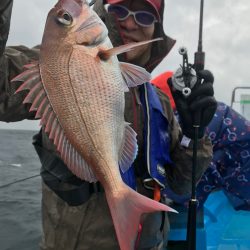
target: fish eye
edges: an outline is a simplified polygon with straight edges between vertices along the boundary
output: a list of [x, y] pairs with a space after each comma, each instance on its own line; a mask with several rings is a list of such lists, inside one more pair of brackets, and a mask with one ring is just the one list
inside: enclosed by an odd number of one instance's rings
[[58, 22], [64, 25], [68, 26], [72, 24], [73, 20], [72, 16], [67, 12], [63, 10], [60, 10], [57, 15], [57, 18]]

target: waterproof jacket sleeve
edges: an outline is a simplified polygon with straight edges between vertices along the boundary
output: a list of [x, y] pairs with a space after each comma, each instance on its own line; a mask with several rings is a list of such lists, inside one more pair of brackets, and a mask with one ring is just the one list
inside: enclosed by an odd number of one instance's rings
[[20, 84], [16, 83], [11, 83], [11, 79], [23, 71], [23, 66], [28, 63], [32, 61], [37, 60], [39, 52], [38, 48], [29, 49], [29, 48], [22, 46], [5, 47], [7, 40], [9, 32], [11, 16], [12, 6], [13, 1], [9, 0], [1, 0], [0, 5], [0, 121], [10, 122], [19, 121], [25, 119], [34, 119], [34, 113], [30, 113], [29, 110], [30, 104], [22, 104], [22, 100], [24, 99], [24, 93], [19, 93], [14, 95], [15, 91]]
[[[164, 113], [169, 121], [169, 132], [171, 144], [170, 147], [170, 154], [173, 164], [166, 166], [167, 178], [169, 187], [177, 194], [181, 195], [187, 194], [191, 192], [192, 174], [192, 168], [193, 146], [193, 141], [190, 141], [189, 145], [185, 146], [181, 146], [182, 133], [179, 125], [172, 110], [170, 102], [168, 98], [161, 90], [157, 88], [157, 92], [160, 98]], [[198, 141], [197, 163], [196, 174], [196, 182], [198, 182], [209, 165], [212, 159], [212, 145], [210, 140], [206, 136]]]
[[13, 0], [1, 0], [0, 5], [0, 55], [2, 56], [4, 51], [7, 40], [9, 33], [10, 24], [12, 8], [13, 4]]

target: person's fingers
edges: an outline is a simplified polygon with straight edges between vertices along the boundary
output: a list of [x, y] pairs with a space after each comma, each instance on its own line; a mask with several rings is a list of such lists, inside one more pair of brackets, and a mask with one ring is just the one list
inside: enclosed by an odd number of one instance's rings
[[214, 80], [214, 77], [211, 71], [207, 70], [202, 70], [198, 72], [197, 75], [200, 79], [204, 79], [202, 80], [206, 82], [211, 82], [213, 85]]
[[214, 94], [214, 91], [213, 86], [211, 82], [205, 82], [200, 85], [192, 89], [191, 95], [187, 98], [187, 102], [190, 103], [191, 103], [196, 99], [201, 98], [205, 96], [211, 96], [211, 98]]

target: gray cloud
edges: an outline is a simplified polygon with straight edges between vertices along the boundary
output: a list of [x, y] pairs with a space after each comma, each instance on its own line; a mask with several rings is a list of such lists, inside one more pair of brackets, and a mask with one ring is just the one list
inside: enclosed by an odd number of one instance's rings
[[28, 0], [24, 1], [20, 0], [16, 0], [14, 3], [11, 22], [11, 27], [8, 42], [9, 45], [16, 45], [21, 44], [30, 47], [40, 43], [48, 11], [53, 6], [56, 1], [46, 0], [40, 1], [42, 0]]

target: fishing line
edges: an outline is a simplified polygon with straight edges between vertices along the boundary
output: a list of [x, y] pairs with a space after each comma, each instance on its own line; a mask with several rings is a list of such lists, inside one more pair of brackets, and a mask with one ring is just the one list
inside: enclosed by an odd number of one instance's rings
[[1, 186], [0, 187], [0, 188], [4, 188], [10, 186], [19, 182], [22, 182], [30, 179], [35, 178], [41, 175], [39, 174], [37, 174], [35, 175], [21, 179], [8, 183]]

